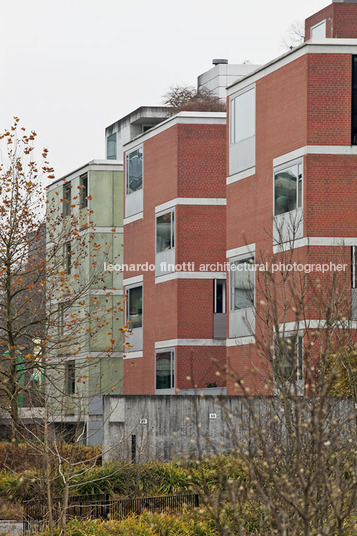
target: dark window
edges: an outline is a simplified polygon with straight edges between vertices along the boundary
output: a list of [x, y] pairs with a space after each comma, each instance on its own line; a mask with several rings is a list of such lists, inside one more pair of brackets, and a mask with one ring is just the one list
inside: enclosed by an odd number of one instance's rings
[[225, 305], [225, 280], [215, 280], [213, 281], [214, 285], [214, 313], [224, 313], [226, 312]]
[[61, 336], [63, 335], [64, 331], [64, 304], [62, 303], [60, 303], [58, 307], [58, 335]]
[[70, 395], [75, 394], [75, 363], [74, 361], [70, 361], [65, 364], [65, 384], [66, 394]]
[[86, 208], [88, 205], [88, 176], [89, 175], [85, 174], [80, 177], [80, 208]]
[[357, 145], [357, 56], [352, 56], [352, 115], [352, 145]]
[[112, 160], [116, 160], [117, 156], [116, 155], [117, 148], [116, 133], [114, 133], [107, 138], [107, 159]]
[[127, 289], [127, 321], [130, 321], [129, 328], [132, 329], [142, 327], [142, 286], [131, 288]]
[[164, 351], [156, 354], [156, 389], [173, 389], [175, 385], [174, 378], [175, 374], [174, 351]]
[[70, 214], [71, 212], [71, 187], [70, 183], [65, 183], [63, 186], [63, 213], [65, 216]]
[[71, 256], [71, 243], [69, 242], [67, 242], [64, 247], [65, 249], [64, 255], [65, 257], [65, 271], [68, 276], [71, 272], [71, 261], [72, 263]]

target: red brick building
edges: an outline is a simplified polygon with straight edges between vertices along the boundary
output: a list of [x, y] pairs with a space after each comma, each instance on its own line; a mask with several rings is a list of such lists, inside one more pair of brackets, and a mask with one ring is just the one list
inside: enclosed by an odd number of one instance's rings
[[[152, 127], [124, 145], [125, 155], [124, 283], [127, 296], [127, 316], [132, 330], [124, 363], [124, 394], [158, 394], [193, 393], [195, 389], [232, 394], [244, 391], [254, 394], [272, 394], [277, 386], [278, 362], [283, 381], [293, 378], [301, 392], [305, 389], [306, 375], [323, 343], [316, 340], [316, 333], [326, 333], [328, 308], [338, 329], [334, 337], [343, 345], [342, 334], [357, 327], [357, 273], [356, 269], [357, 213], [357, 2], [334, 2], [306, 20], [305, 42], [269, 63], [239, 77], [228, 89], [228, 122], [223, 113], [181, 112]], [[332, 294], [336, 302], [328, 302]]]
[[224, 375], [219, 376], [215, 373], [225, 365], [226, 354], [225, 339], [226, 320], [225, 297], [226, 167], [226, 113], [181, 112], [147, 131], [125, 145], [125, 209], [124, 232], [125, 249], [124, 258], [124, 283], [127, 296], [127, 316], [132, 332], [129, 342], [131, 346], [124, 359], [124, 394], [174, 394], [180, 392], [193, 392], [196, 387], [214, 392], [225, 392]]
[[[320, 304], [332, 291], [332, 271], [320, 272], [317, 264], [328, 263], [345, 264], [338, 285], [346, 299], [340, 301], [341, 320], [348, 321], [356, 318], [355, 301], [355, 250], [357, 240], [357, 2], [335, 2], [306, 20], [306, 42], [258, 69], [228, 88], [229, 121], [228, 137], [227, 220], [227, 256], [231, 269], [227, 271], [228, 306], [227, 357], [230, 369], [234, 371], [228, 385], [228, 394], [236, 393], [235, 378], [242, 378], [252, 394], [267, 393], [267, 376], [274, 382], [274, 360], [276, 356], [276, 331], [281, 330], [287, 340], [293, 340], [291, 353], [295, 362], [286, 364], [286, 375], [294, 373], [302, 388], [305, 374], [304, 349], [310, 334], [324, 326], [327, 314], [317, 304], [319, 294]], [[261, 264], [267, 262], [315, 265], [309, 274], [304, 306], [297, 311], [294, 288], [290, 285], [287, 291], [291, 299], [284, 302], [282, 284], [282, 270], [278, 270], [280, 279], [267, 306], [266, 274], [251, 270], [250, 263]], [[302, 281], [302, 274], [295, 268], [295, 285]], [[272, 311], [277, 302], [289, 306]], [[348, 327], [356, 328], [355, 322], [350, 322]], [[271, 280], [278, 281], [275, 275]]]

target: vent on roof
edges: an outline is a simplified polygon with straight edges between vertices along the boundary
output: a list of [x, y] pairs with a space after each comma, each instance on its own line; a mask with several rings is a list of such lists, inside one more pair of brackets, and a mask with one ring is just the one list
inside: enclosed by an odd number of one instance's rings
[[226, 64], [228, 64], [228, 59], [213, 59], [212, 62], [213, 65]]

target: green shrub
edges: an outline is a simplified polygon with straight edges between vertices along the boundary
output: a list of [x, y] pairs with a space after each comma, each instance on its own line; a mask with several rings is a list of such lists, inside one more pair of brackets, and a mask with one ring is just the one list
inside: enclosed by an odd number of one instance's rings
[[[203, 516], [187, 512], [183, 512], [178, 515], [163, 513], [153, 513], [145, 512], [139, 516], [133, 515], [121, 520], [104, 521], [97, 520], [83, 521], [75, 520], [68, 523], [67, 528], [67, 536], [216, 536], [216, 532], [213, 527], [211, 522]], [[43, 536], [49, 533], [44, 532]]]

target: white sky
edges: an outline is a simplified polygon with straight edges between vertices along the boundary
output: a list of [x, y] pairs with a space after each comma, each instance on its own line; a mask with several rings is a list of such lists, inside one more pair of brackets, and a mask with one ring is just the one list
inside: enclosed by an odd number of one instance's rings
[[0, 0], [1, 14], [0, 20], [1, 42], [0, 69], [2, 80], [0, 87], [0, 131], [11, 125], [13, 115], [19, 116], [24, 126], [38, 132], [38, 144], [48, 147], [57, 178], [95, 158], [104, 158], [104, 128], [141, 105], [160, 105], [164, 94], [172, 84], [185, 84], [196, 85], [196, 76], [212, 67], [212, 58], [228, 58], [230, 63], [242, 63], [245, 59], [260, 65], [285, 52], [282, 42], [291, 23], [304, 19], [329, 4], [331, 0], [251, 0], [58, 0]]

